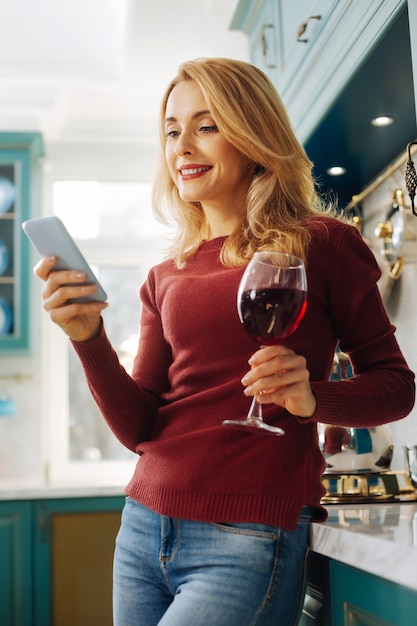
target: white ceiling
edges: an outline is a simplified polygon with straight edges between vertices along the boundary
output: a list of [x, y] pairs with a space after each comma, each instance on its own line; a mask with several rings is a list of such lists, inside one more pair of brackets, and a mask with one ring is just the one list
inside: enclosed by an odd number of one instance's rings
[[202, 56], [226, 56], [248, 59], [247, 39], [244, 34], [228, 29], [237, 0], [0, 0], [0, 130], [37, 130], [42, 132], [46, 141], [57, 142], [79, 141], [147, 143], [155, 140], [157, 115], [162, 94], [181, 61]]

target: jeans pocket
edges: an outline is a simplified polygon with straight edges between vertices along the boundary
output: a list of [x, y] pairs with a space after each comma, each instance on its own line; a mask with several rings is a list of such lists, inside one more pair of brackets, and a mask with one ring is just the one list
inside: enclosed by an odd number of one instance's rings
[[276, 541], [279, 536], [279, 528], [268, 525], [256, 523], [210, 523], [211, 526], [226, 533], [236, 534], [251, 537], [257, 537]]

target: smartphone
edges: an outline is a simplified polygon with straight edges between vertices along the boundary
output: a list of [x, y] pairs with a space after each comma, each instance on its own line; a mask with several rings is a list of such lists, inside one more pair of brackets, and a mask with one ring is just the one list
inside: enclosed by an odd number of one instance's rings
[[[90, 295], [74, 298], [74, 302], [82, 302], [107, 301], [107, 295], [84, 257], [62, 221], [56, 216], [36, 218], [25, 221], [22, 225], [23, 230], [32, 242], [42, 257], [50, 256], [54, 256], [58, 259], [53, 271], [62, 270], [76, 270], [85, 272], [87, 278], [84, 284], [91, 284], [93, 283], [97, 285], [97, 291]], [[84, 283], [75, 283], [79, 285]]]

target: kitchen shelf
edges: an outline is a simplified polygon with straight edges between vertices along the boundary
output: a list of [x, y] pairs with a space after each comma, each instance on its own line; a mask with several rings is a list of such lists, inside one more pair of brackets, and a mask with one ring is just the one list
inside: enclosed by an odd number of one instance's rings
[[29, 244], [21, 230], [21, 223], [33, 214], [34, 190], [37, 186], [34, 174], [36, 161], [44, 153], [41, 133], [0, 133], [0, 353], [2, 357], [12, 353], [29, 351], [30, 340], [29, 319], [30, 291]]

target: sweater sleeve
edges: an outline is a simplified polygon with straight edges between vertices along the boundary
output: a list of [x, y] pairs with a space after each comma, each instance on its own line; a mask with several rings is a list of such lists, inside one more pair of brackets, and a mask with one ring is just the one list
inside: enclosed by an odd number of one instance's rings
[[315, 414], [308, 420], [359, 427], [371, 427], [406, 417], [413, 408], [415, 397], [414, 374], [408, 367], [394, 335], [396, 329], [390, 322], [377, 287], [380, 271], [374, 256], [354, 227], [346, 228], [332, 263], [332, 271], [329, 288], [329, 308], [341, 350], [349, 355], [355, 376], [347, 381], [316, 381], [311, 383], [317, 402]]
[[162, 401], [160, 395], [167, 382], [167, 349], [159, 319], [159, 315], [154, 306], [148, 279], [141, 291], [142, 297], [142, 327], [138, 353], [135, 360], [132, 376], [128, 374], [120, 363], [119, 359], [106, 334], [103, 323], [99, 336], [87, 342], [71, 342], [80, 360], [92, 395], [111, 430], [123, 445], [133, 451], [137, 451], [140, 443], [150, 438], [154, 424], [158, 407]]

